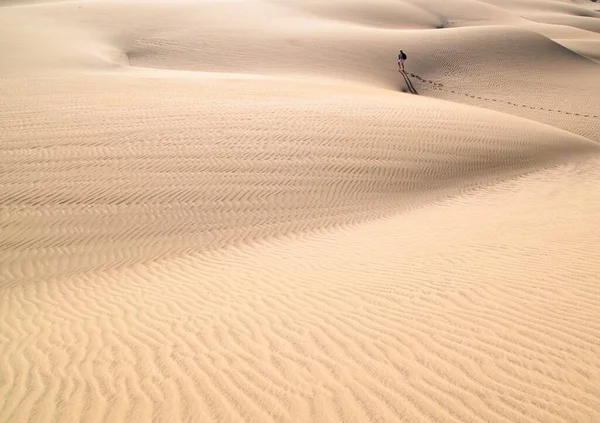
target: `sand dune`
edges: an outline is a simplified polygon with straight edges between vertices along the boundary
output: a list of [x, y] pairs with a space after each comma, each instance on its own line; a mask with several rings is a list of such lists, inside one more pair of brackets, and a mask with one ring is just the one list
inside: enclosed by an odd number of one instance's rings
[[[3, 261], [15, 277], [29, 278], [38, 266], [44, 267], [44, 278], [63, 271], [54, 261], [62, 261], [67, 253], [74, 262], [70, 269], [92, 270], [196, 248], [217, 248], [243, 239], [352, 222], [392, 213], [425, 199], [456, 192], [553, 165], [574, 156], [598, 153], [598, 146], [589, 140], [529, 121], [457, 104], [367, 90], [361, 87], [323, 85], [316, 94], [314, 83], [265, 80], [210, 79], [210, 85], [190, 86], [189, 79], [90, 76], [83, 80], [31, 82], [24, 110], [18, 110], [15, 101], [3, 141], [4, 188], [0, 194], [8, 222], [18, 222], [3, 232], [8, 247]], [[24, 82], [6, 83], [7, 97]], [[141, 241], [155, 253], [130, 246]], [[126, 105], [122, 103], [125, 92], [130, 92]], [[140, 91], [151, 83], [150, 93]], [[240, 98], [252, 98], [251, 102], [240, 102]]]
[[[0, 1], [0, 422], [305, 422], [591, 422], [600, 420], [600, 269], [597, 216], [600, 211], [600, 11], [594, 2], [488, 0], [417, 1], [215, 0], [184, 1], [76, 0], [52, 2]], [[407, 72], [399, 74], [395, 60], [399, 47], [408, 51]]]

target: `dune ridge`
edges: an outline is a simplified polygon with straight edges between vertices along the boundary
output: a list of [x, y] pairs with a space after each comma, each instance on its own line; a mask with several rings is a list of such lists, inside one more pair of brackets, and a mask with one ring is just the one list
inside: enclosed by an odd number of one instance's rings
[[[592, 422], [600, 420], [600, 261], [597, 253], [600, 204], [600, 13], [593, 1], [491, 0], [413, 1], [302, 0], [162, 1], [134, 0], [0, 1], [0, 396], [0, 422]], [[406, 74], [398, 71], [395, 60], [399, 47], [407, 52]]]

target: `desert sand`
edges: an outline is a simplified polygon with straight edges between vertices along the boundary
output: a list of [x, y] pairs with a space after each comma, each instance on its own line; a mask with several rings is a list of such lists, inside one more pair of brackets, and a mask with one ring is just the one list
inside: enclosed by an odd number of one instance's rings
[[[330, 0], [127, 0], [1, 1], [0, 6], [0, 422], [600, 422], [600, 3], [584, 0]], [[406, 73], [399, 73], [396, 60], [399, 48], [407, 52]]]

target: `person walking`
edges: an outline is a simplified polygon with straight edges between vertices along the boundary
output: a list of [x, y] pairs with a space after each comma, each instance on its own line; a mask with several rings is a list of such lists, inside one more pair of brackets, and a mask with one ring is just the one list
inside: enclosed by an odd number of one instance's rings
[[401, 50], [399, 51], [398, 60], [398, 64], [399, 72], [403, 72], [405, 70], [404, 67], [404, 62], [406, 61], [407, 57], [403, 50]]

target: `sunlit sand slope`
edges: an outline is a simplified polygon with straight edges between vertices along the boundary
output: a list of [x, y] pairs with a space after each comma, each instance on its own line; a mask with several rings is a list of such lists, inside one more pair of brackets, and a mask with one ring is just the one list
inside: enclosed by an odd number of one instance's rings
[[600, 208], [598, 160], [550, 170], [380, 221], [152, 263], [127, 269], [14, 286], [3, 290], [0, 325], [3, 336], [0, 370], [5, 377], [0, 392], [2, 421], [205, 421], [364, 421], [533, 422], [596, 421], [600, 415], [599, 369], [598, 256], [590, 253], [599, 242], [595, 219]]

